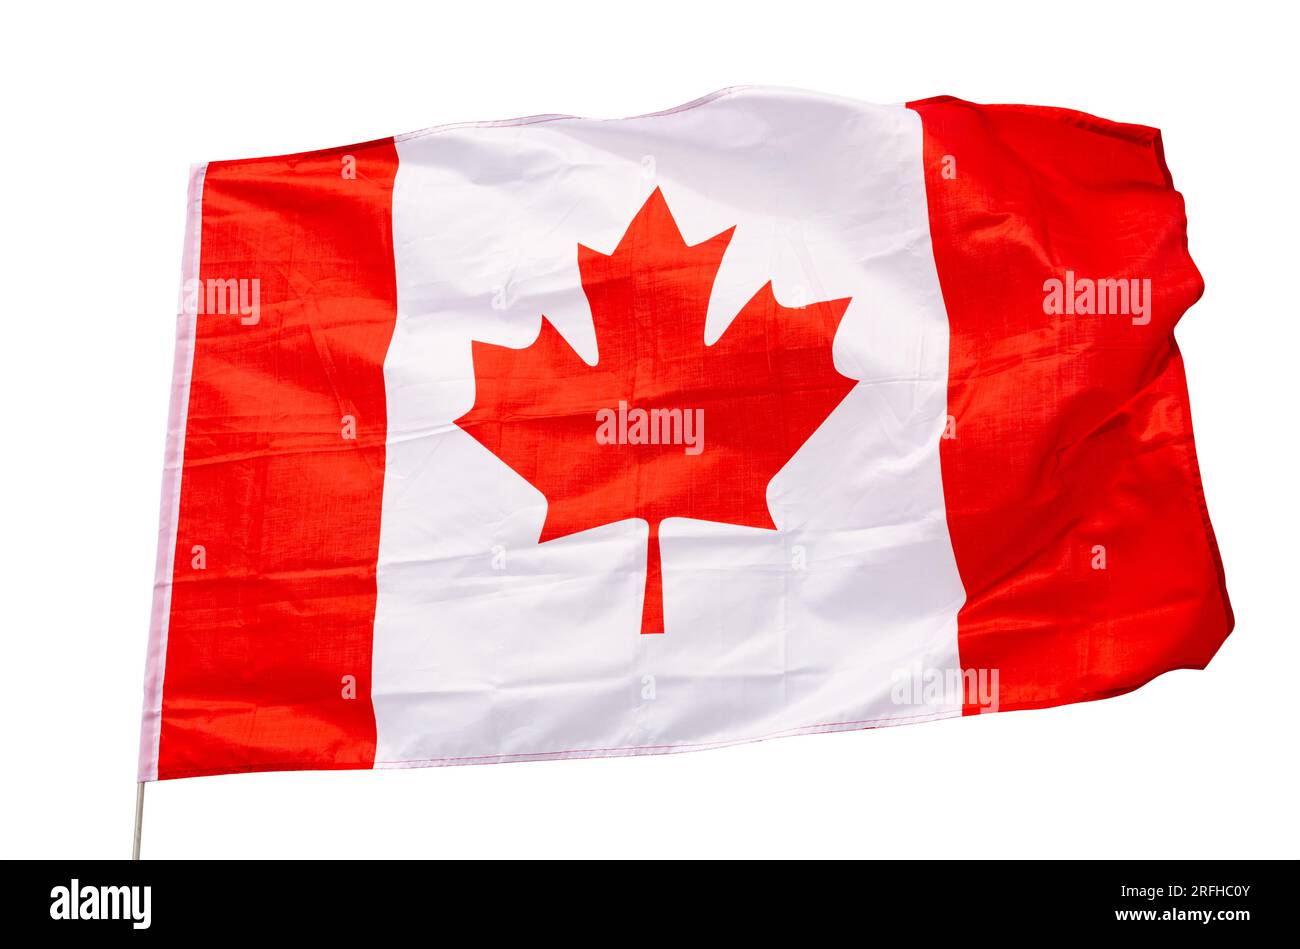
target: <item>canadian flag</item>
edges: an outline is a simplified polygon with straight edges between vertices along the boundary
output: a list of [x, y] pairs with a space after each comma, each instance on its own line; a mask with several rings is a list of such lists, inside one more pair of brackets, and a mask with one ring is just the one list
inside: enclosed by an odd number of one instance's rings
[[1205, 666], [1233, 623], [1200, 484], [1175, 324], [1203, 290], [1157, 131], [1064, 110], [934, 99], [889, 107], [794, 91], [745, 87], [726, 90], [666, 112], [614, 121], [555, 116], [455, 125], [340, 149], [197, 166], [192, 177], [140, 755], [140, 780], [259, 770], [425, 766], [685, 751], [785, 735], [846, 730], [1112, 697], [1171, 669]]

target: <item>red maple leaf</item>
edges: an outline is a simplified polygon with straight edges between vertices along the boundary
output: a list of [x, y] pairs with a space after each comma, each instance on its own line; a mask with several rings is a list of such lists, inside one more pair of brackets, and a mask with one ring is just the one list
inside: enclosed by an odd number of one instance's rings
[[[650, 525], [642, 633], [664, 630], [658, 531], [664, 517], [683, 517], [775, 530], [765, 499], [768, 483], [856, 384], [834, 370], [831, 344], [850, 299], [820, 302], [796, 309], [778, 304], [769, 282], [745, 305], [717, 343], [704, 345], [705, 321], [714, 281], [735, 227], [694, 246], [687, 246], [661, 192], [654, 190], [610, 256], [578, 244], [580, 278], [592, 312], [598, 347], [598, 364], [588, 367], [544, 316], [538, 338], [523, 350], [473, 341], [476, 404], [456, 423], [545, 495], [549, 505], [538, 543], [615, 521], [641, 517]], [[644, 410], [650, 418], [638, 427], [636, 409]]]

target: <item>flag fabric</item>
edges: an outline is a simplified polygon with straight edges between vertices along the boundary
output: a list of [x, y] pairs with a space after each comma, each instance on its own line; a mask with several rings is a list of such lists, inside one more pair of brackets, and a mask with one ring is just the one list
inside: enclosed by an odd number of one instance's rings
[[731, 88], [667, 112], [614, 121], [555, 116], [454, 125], [344, 148], [198, 166], [192, 172], [140, 754], [141, 780], [260, 770], [431, 766], [686, 751], [786, 735], [856, 729], [1113, 697], [1172, 669], [1205, 667], [1233, 622], [1200, 483], [1175, 324], [1203, 289], [1186, 243], [1186, 220], [1155, 130], [1055, 108], [978, 105], [946, 97], [886, 107], [783, 89]]

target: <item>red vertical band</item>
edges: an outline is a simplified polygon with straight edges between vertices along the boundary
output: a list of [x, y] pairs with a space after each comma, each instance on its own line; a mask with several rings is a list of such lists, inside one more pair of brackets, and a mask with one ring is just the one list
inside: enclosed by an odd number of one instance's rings
[[376, 746], [370, 675], [386, 433], [383, 363], [397, 317], [390, 202], [398, 158], [391, 139], [332, 151], [208, 165], [203, 189], [197, 325], [188, 403], [160, 732], [158, 777], [279, 769], [371, 767]]
[[[956, 434], [942, 442], [941, 457], [950, 535], [968, 599], [958, 618], [962, 667], [999, 670], [1001, 709], [1043, 706], [1120, 694], [1171, 668], [1204, 667], [1233, 626], [1219, 558], [1204, 504], [1193, 443], [1182, 362], [1172, 335], [1177, 320], [1202, 292], [1201, 278], [1187, 253], [1183, 199], [1172, 187], [1156, 129], [1112, 123], [1073, 111], [1017, 106], [982, 106], [944, 97], [911, 104], [923, 122], [925, 171], [934, 252], [950, 325], [949, 408]], [[1046, 281], [1067, 278], [1067, 270], [1080, 279], [1150, 279], [1150, 322], [1142, 314], [1045, 313]]]

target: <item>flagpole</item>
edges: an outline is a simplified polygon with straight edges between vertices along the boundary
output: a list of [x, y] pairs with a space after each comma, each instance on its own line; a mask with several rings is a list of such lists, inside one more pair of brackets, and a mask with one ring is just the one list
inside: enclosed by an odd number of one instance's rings
[[139, 861], [140, 853], [145, 786], [145, 782], [138, 782], [137, 787], [132, 856], [132, 861]]

